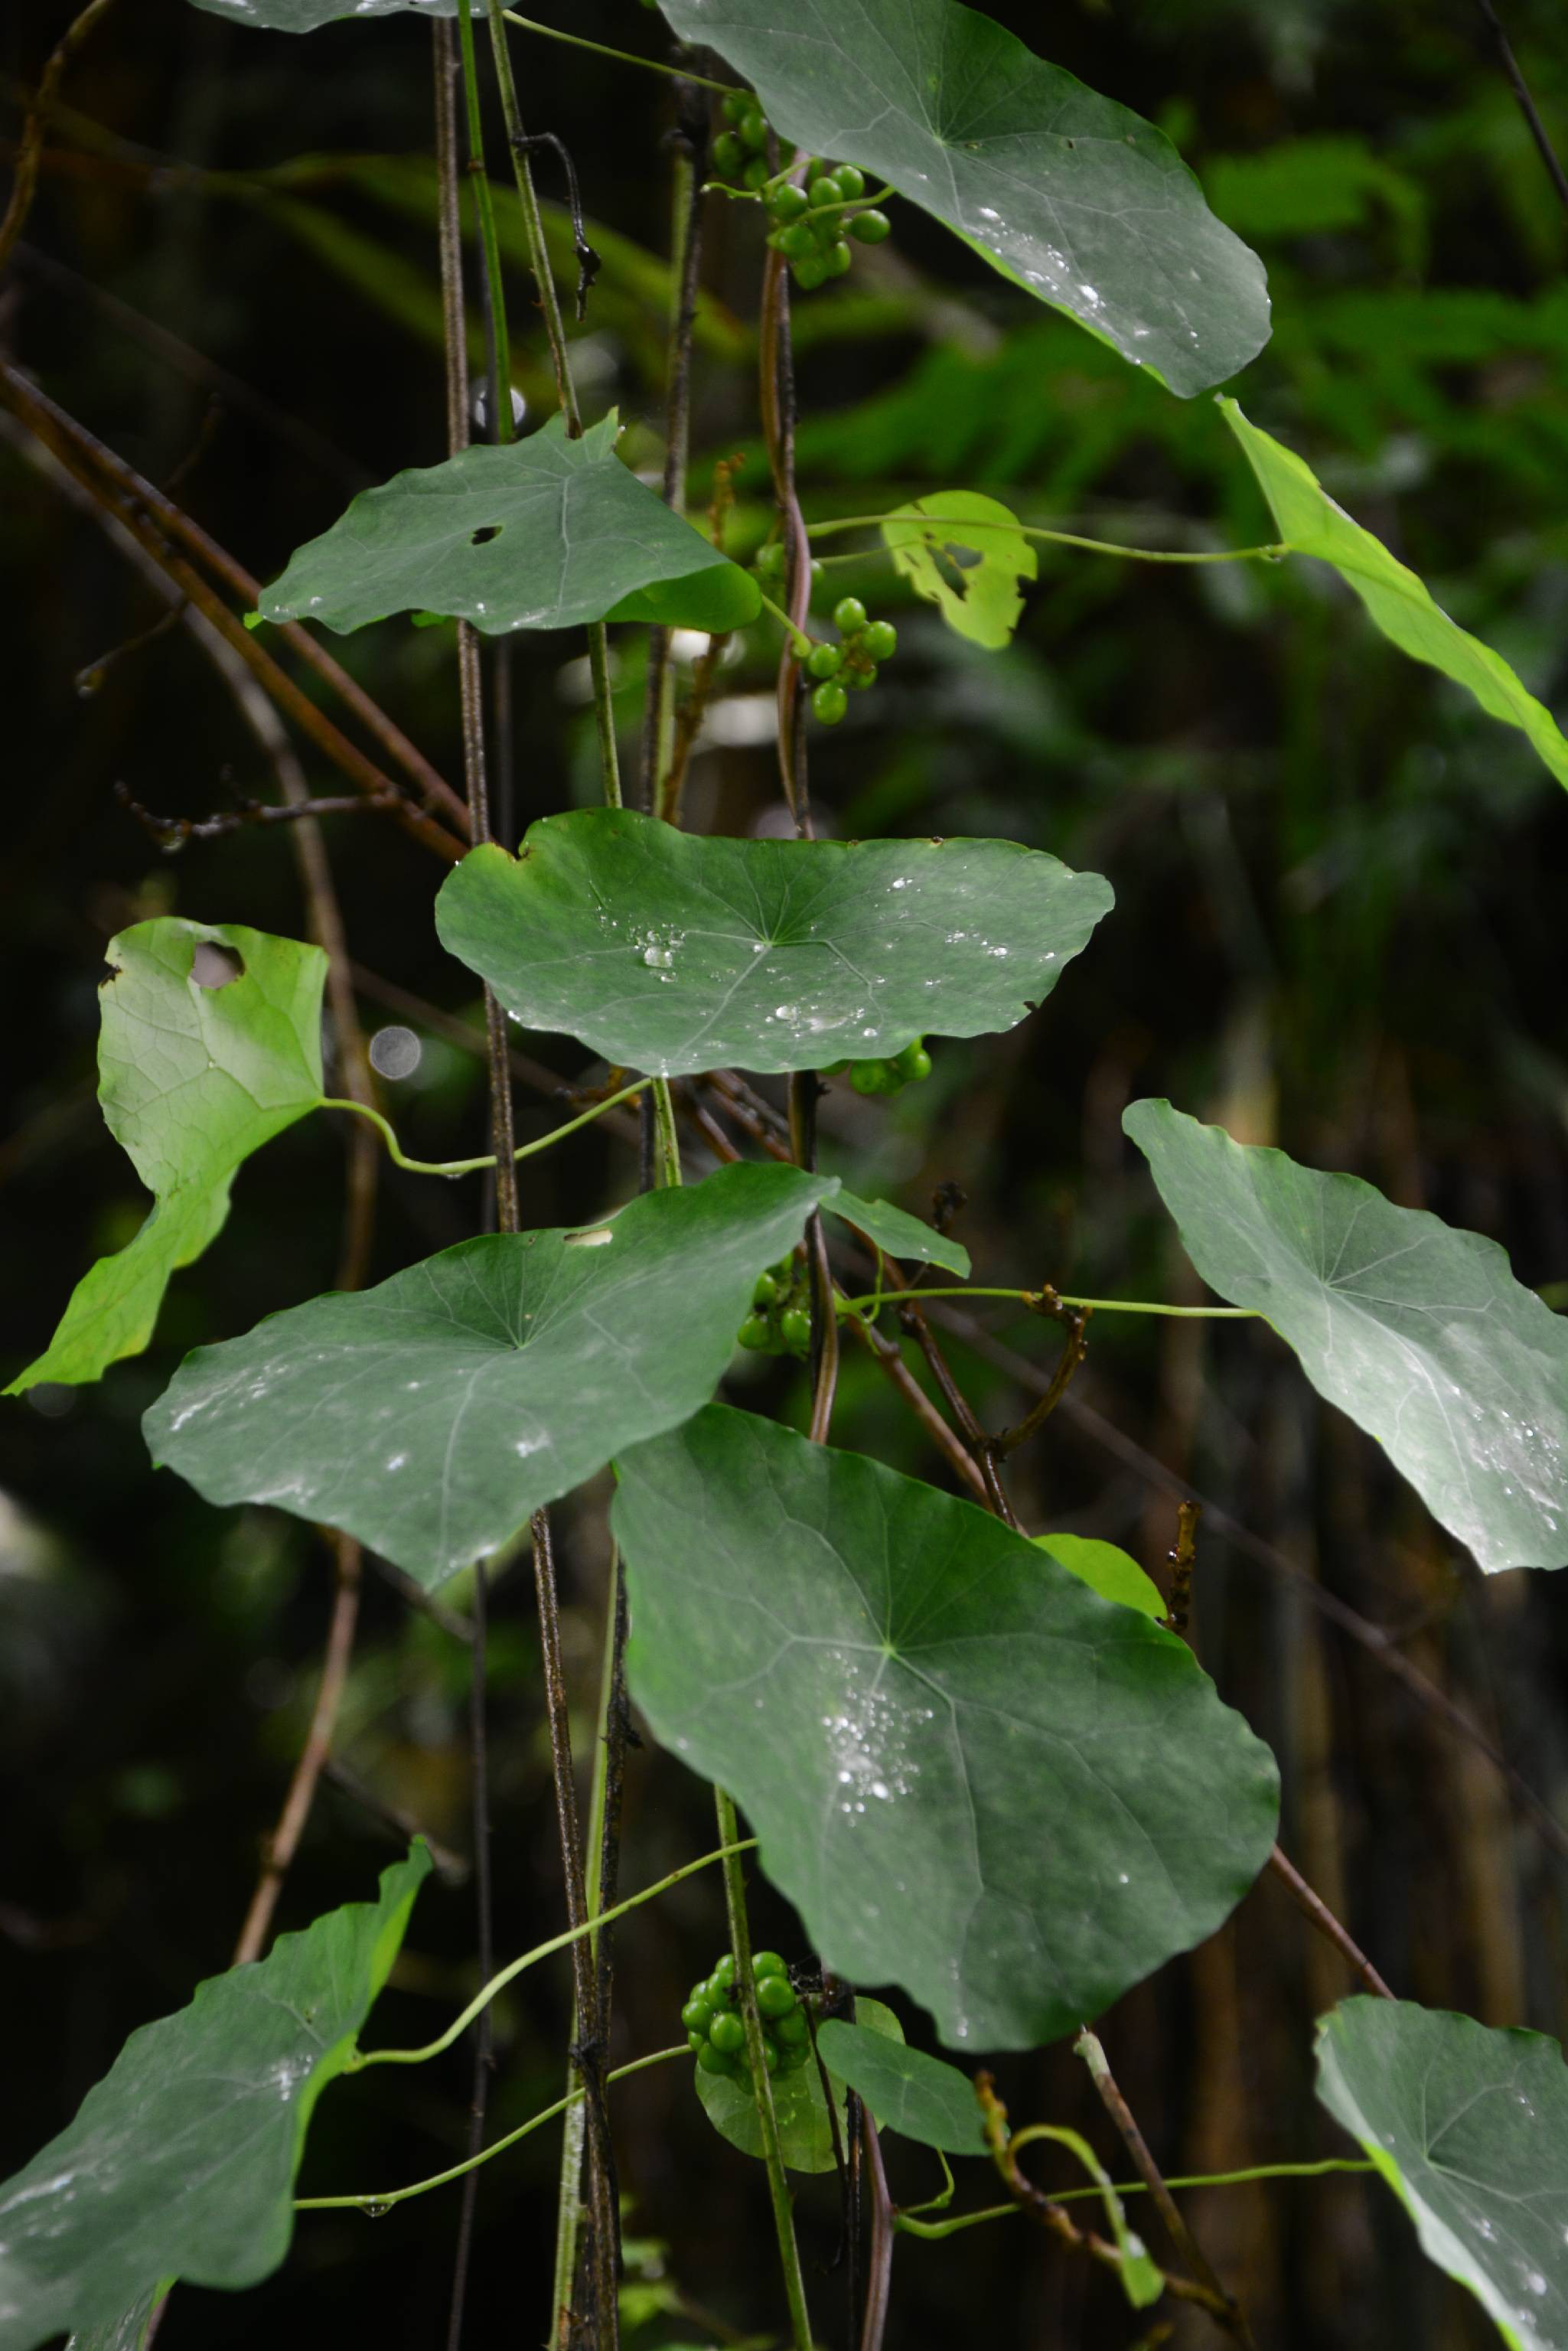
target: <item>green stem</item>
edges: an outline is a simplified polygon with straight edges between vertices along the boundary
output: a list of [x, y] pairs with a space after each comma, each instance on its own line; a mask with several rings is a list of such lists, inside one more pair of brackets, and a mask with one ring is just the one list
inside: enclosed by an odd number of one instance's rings
[[757, 2005], [743, 1869], [739, 1858], [738, 1826], [733, 1800], [716, 1783], [714, 1791], [719, 1832], [727, 1856], [723, 1865], [736, 1984], [746, 2028], [747, 2053], [795, 2351], [811, 2351], [813, 2342], [770, 2082], [766, 2064], [760, 2016]]
[[774, 616], [789, 638], [795, 653], [802, 659], [812, 651], [814, 640], [796, 626], [787, 611], [758, 589], [761, 606]]
[[507, 22], [518, 27], [622, 63], [728, 95], [737, 85], [727, 84], [579, 36], [533, 21], [507, 7], [502, 12]]
[[928, 520], [959, 540], [972, 531], [996, 530], [1043, 542], [1136, 561], [1197, 565], [1245, 560], [1279, 559], [1296, 551], [1289, 543], [1281, 542], [1235, 549], [1192, 551], [1146, 549], [1018, 522], [962, 519], [950, 521], [937, 515], [924, 517], [891, 512], [882, 515], [838, 517], [808, 526], [808, 537], [814, 539], [851, 529], [878, 528], [890, 521]]
[[[297, 2210], [355, 2208], [378, 2216], [392, 2206], [444, 2186], [478, 2168], [583, 2100], [583, 2092], [578, 2088], [472, 2158], [430, 2178], [401, 2189], [382, 2192], [298, 2199], [293, 2201]], [[605, 2076], [606, 2083], [614, 2083], [674, 2059], [690, 2055], [685, 2043], [652, 2053], [612, 2071]]]
[[[1266, 2165], [1233, 2172], [1168, 2179], [1167, 2188], [1188, 2189], [1225, 2187], [1276, 2179], [1308, 2179], [1332, 2173], [1370, 2173], [1378, 2168], [1372, 2162], [1359, 2159], [1328, 2158], [1318, 2161]], [[1016, 2202], [1011, 2201], [938, 2221], [924, 2221], [913, 2212], [895, 2211], [893, 2225], [901, 2231], [926, 2239], [941, 2239], [988, 2220], [1009, 2217], [1022, 2210]], [[1082, 2187], [1052, 2193], [1051, 2201], [1062, 2204], [1103, 2196], [1100, 2187]], [[1121, 2198], [1148, 2192], [1146, 2183], [1134, 2180], [1113, 2184], [1111, 2192]]]
[[515, 429], [511, 392], [510, 357], [501, 256], [490, 180], [485, 162], [482, 115], [470, 0], [458, 0], [458, 28], [465, 101], [470, 171], [490, 300], [498, 380], [496, 391], [497, 416], [492, 422], [496, 439], [504, 444], [513, 441]]
[[[497, 1164], [494, 1154], [445, 1163], [425, 1162], [404, 1154], [388, 1120], [370, 1105], [348, 1099], [320, 1098], [317, 1108], [351, 1112], [371, 1121], [382, 1134], [393, 1164], [410, 1172], [452, 1177], [494, 1167]], [[624, 1101], [662, 1081], [645, 1077], [613, 1093], [547, 1134], [516, 1149], [512, 1158], [518, 1161], [545, 1151]]]
[[[917, 1305], [928, 1300], [950, 1298], [1012, 1300], [1028, 1304], [1039, 1303], [1041, 1293], [1021, 1289], [959, 1285], [951, 1287], [935, 1286], [897, 1292], [869, 1293], [841, 1301], [841, 1311], [859, 1312], [881, 1305], [911, 1303]], [[1104, 1312], [1134, 1312], [1187, 1319], [1257, 1319], [1259, 1311], [1233, 1307], [1186, 1306], [1150, 1301], [1088, 1298], [1054, 1291], [1058, 1303]]]
[[482, 2010], [520, 1973], [648, 1901], [717, 1861], [727, 1870], [737, 1864], [739, 1855], [756, 1846], [756, 1838], [730, 1842], [675, 1869], [663, 1879], [601, 1913], [590, 1916], [579, 1928], [566, 1930], [525, 1953], [494, 1976], [443, 2034], [430, 2043], [415, 2049], [380, 2049], [353, 2053], [342, 2070], [352, 2072], [379, 2064], [420, 2064], [439, 2055], [455, 2043]]

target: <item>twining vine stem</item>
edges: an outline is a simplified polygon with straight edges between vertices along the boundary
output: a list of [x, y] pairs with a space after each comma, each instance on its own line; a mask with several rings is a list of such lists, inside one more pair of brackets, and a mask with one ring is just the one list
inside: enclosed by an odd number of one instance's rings
[[[428, 1162], [410, 1156], [403, 1152], [389, 1122], [381, 1113], [364, 1102], [323, 1097], [317, 1108], [353, 1112], [373, 1123], [382, 1135], [393, 1164], [409, 1172], [451, 1178], [497, 1167], [495, 1153], [446, 1162]], [[643, 1077], [617, 1091], [550, 1132], [512, 1150], [511, 1158], [514, 1165], [548, 1149], [655, 1083], [653, 1079]]]

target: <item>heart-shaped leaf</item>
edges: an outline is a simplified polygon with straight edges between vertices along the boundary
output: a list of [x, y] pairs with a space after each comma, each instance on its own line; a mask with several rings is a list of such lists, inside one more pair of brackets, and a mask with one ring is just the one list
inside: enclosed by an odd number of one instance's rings
[[868, 2003], [857, 2002], [857, 2022], [830, 2018], [818, 2030], [818, 2046], [828, 2067], [862, 2097], [881, 2126], [923, 2144], [960, 2155], [983, 2155], [988, 2150], [974, 2085], [970, 2078], [945, 2062], [864, 2029], [863, 2011]]
[[1271, 1755], [1220, 1700], [1185, 1645], [1131, 1609], [1112, 1606], [994, 1518], [921, 1482], [731, 1409], [711, 1405], [675, 1433], [622, 1454], [612, 1520], [629, 1568], [632, 1691], [660, 1739], [693, 1767], [734, 1791], [759, 1834], [764, 1870], [795, 1905], [826, 1964], [855, 1983], [897, 1982], [934, 2011], [948, 2043], [1029, 2047], [1076, 2028], [1158, 1964], [1212, 1932], [1243, 1895], [1270, 1850], [1278, 1810]]
[[1268, 340], [1269, 314], [1262, 265], [1207, 209], [1197, 183], [1161, 132], [1039, 57], [994, 20], [953, 0], [661, 0], [665, 16], [683, 39], [715, 48], [754, 86], [779, 135], [808, 151], [855, 162], [952, 227], [1014, 283], [1066, 313], [1182, 394], [1192, 394], [1238, 371]]
[[614, 453], [619, 425], [613, 412], [580, 438], [568, 440], [559, 416], [532, 436], [506, 446], [476, 445], [434, 467], [407, 471], [357, 496], [331, 529], [294, 552], [283, 574], [262, 595], [259, 611], [269, 621], [315, 620], [340, 633], [404, 611], [463, 617], [491, 635], [608, 620], [668, 623], [719, 632], [750, 621], [761, 608], [757, 584], [636, 477]]
[[1406, 655], [1436, 669], [1467, 690], [1489, 715], [1521, 730], [1556, 780], [1568, 786], [1568, 743], [1546, 707], [1531, 695], [1502, 656], [1458, 626], [1436, 602], [1417, 575], [1396, 559], [1380, 540], [1352, 519], [1325, 492], [1303, 460], [1248, 421], [1234, 400], [1221, 399], [1220, 411], [1246, 454], [1272, 513], [1279, 536], [1293, 553], [1332, 564], [1355, 593], [1380, 631]]
[[922, 598], [936, 603], [948, 625], [960, 636], [988, 649], [1001, 649], [1009, 643], [1024, 605], [1019, 583], [1037, 578], [1038, 558], [1009, 507], [979, 493], [960, 490], [933, 494], [897, 510], [881, 524], [882, 536], [897, 570]]
[[[773, 2097], [783, 2159], [788, 2168], [806, 2174], [833, 2171], [836, 2162], [832, 2127], [817, 2065], [810, 2062], [797, 2072], [773, 2078]], [[695, 2089], [709, 2119], [719, 2134], [744, 2154], [760, 2160], [763, 2147], [755, 2098], [748, 2082], [693, 2068]], [[857, 2012], [864, 2021], [867, 2040], [891, 2046], [902, 2046], [902, 2025], [893, 2011], [875, 2000], [857, 2001]], [[844, 2085], [829, 2066], [841, 2146], [847, 2144]]]
[[246, 1337], [193, 1352], [143, 1422], [151, 1452], [215, 1503], [271, 1502], [304, 1519], [347, 1531], [431, 1589], [507, 1543], [538, 1508], [578, 1486], [625, 1446], [678, 1424], [709, 1398], [725, 1371], [757, 1277], [799, 1240], [810, 1209], [837, 1186], [787, 1165], [732, 1165], [696, 1185], [636, 1198], [594, 1228], [485, 1236], [454, 1247], [360, 1294], [325, 1296], [266, 1320]]
[[1153, 1619], [1163, 1620], [1167, 1613], [1164, 1596], [1149, 1576], [1124, 1550], [1104, 1541], [1053, 1532], [1033, 1538], [1034, 1543], [1103, 1598], [1135, 1609]]
[[235, 925], [209, 925], [169, 916], [135, 925], [110, 940], [100, 989], [99, 1096], [106, 1122], [154, 1196], [154, 1207], [128, 1248], [96, 1263], [78, 1283], [48, 1349], [13, 1381], [5, 1394], [16, 1394], [39, 1382], [81, 1383], [98, 1379], [109, 1364], [147, 1346], [171, 1274], [200, 1255], [225, 1224], [234, 1174], [250, 1154], [317, 1106], [321, 1097], [320, 1007], [327, 966], [321, 949]]
[[1197, 1270], [1222, 1296], [1267, 1318], [1297, 1354], [1313, 1387], [1378, 1440], [1442, 1525], [1469, 1547], [1484, 1570], [1568, 1565], [1568, 1322], [1515, 1280], [1503, 1249], [1487, 1238], [1448, 1227], [1431, 1213], [1397, 1207], [1360, 1178], [1302, 1168], [1279, 1150], [1244, 1145], [1153, 1099], [1131, 1105], [1123, 1126], [1145, 1155]]
[[967, 1280], [971, 1270], [969, 1253], [961, 1244], [943, 1235], [929, 1225], [884, 1201], [867, 1201], [841, 1189], [825, 1207], [826, 1214], [852, 1227], [889, 1256], [902, 1260], [936, 1265]]
[[1317, 2043], [1317, 2096], [1355, 2138], [1411, 2214], [1427, 2258], [1475, 2294], [1514, 2351], [1562, 2351], [1568, 2338], [1568, 2081], [1560, 2044], [1539, 2032], [1490, 2029], [1464, 2015], [1361, 1996], [1343, 2001], [1321, 2022]]
[[517, 860], [493, 843], [473, 850], [444, 883], [436, 903], [436, 929], [447, 948], [489, 982], [508, 1011], [531, 1028], [570, 1033], [615, 1065], [678, 1075], [730, 1064], [769, 1073], [888, 1056], [926, 1033], [964, 1037], [1010, 1029], [1039, 1005], [1113, 902], [1100, 876], [1073, 873], [1051, 856], [1001, 841], [815, 841], [699, 837], [630, 810], [589, 810], [544, 819], [531, 827]]
[[231, 2289], [253, 2285], [283, 2262], [293, 2231], [292, 2190], [311, 2111], [321, 2090], [343, 2067], [399, 1949], [417, 1889], [431, 1867], [428, 1848], [417, 1843], [408, 1859], [383, 1872], [376, 1902], [343, 1906], [301, 1932], [279, 1936], [267, 1958], [203, 1982], [185, 2009], [132, 2032], [107, 2075], [87, 2095], [73, 2122], [0, 2190], [0, 2346], [27, 2351], [74, 2326], [100, 2346], [135, 2344], [145, 2322], [148, 2294], [160, 2279]]

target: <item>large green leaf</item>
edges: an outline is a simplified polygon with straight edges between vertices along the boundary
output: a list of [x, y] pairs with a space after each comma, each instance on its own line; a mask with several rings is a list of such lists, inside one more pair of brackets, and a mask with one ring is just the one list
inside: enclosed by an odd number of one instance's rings
[[0, 2190], [0, 2351], [26, 2351], [73, 2326], [103, 2346], [134, 2343], [147, 2314], [141, 2305], [156, 2282], [178, 2278], [208, 2287], [246, 2288], [269, 2274], [285, 2259], [293, 2229], [292, 2189], [312, 2107], [322, 2088], [342, 2069], [399, 1949], [416, 1892], [431, 1864], [423, 1844], [382, 1875], [377, 1901], [341, 1907], [302, 1932], [280, 1935], [267, 1959], [203, 1982], [185, 2009], [132, 2032], [106, 2077], [89, 2092], [73, 2122]]
[[1364, 2148], [1409, 2211], [1427, 2258], [1474, 2292], [1514, 2351], [1563, 2351], [1568, 2343], [1568, 2076], [1558, 2043], [1538, 2032], [1487, 2028], [1468, 2016], [1357, 1996], [1343, 2002], [1322, 2022], [1317, 2041], [1318, 2098]]
[[332, 22], [409, 13], [430, 17], [454, 17], [457, 13], [456, 0], [193, 0], [193, 5], [217, 16], [249, 26], [297, 34], [310, 32]]
[[65, 2351], [143, 2351], [152, 2316], [174, 2280], [161, 2281], [138, 2297], [117, 2319], [71, 2334]]
[[948, 2043], [1030, 2047], [1079, 2026], [1148, 1971], [1215, 1929], [1250, 1885], [1274, 1838], [1278, 1782], [1271, 1755], [1216, 1695], [1185, 1644], [1134, 1611], [1107, 1603], [995, 1518], [920, 1482], [724, 1406], [710, 1406], [677, 1432], [622, 1454], [612, 1520], [629, 1567], [633, 1693], [660, 1739], [692, 1766], [734, 1791], [760, 1836], [762, 1867], [797, 1907], [826, 1964], [855, 1983], [897, 1982], [933, 2011]]
[[[15, 1395], [41, 1381], [74, 1384], [96, 1380], [111, 1363], [146, 1347], [171, 1274], [201, 1254], [226, 1219], [232, 1179], [245, 1158], [315, 1107], [321, 1098], [320, 1009], [327, 959], [319, 948], [234, 925], [209, 925], [170, 916], [135, 925], [110, 941], [100, 990], [99, 1097], [107, 1123], [154, 1196], [154, 1207], [128, 1248], [93, 1265], [78, 1285], [49, 1347], [4, 1391]], [[239, 961], [240, 973], [223, 985], [204, 985], [193, 974], [203, 946]]]
[[[794, 2074], [773, 2077], [773, 2097], [783, 2159], [789, 2168], [806, 2173], [823, 2173], [834, 2169], [836, 2161], [832, 2126], [817, 2064], [811, 2062]], [[762, 2141], [755, 2098], [748, 2081], [694, 2069], [694, 2082], [699, 2098], [716, 2130], [740, 2151], [760, 2160]], [[892, 2046], [902, 2046], [902, 2025], [893, 2011], [875, 2000], [862, 2000], [856, 2003], [869, 2040]], [[844, 2084], [829, 2066], [841, 2146], [845, 2143]]]
[[1314, 1387], [1379, 1440], [1440, 1522], [1470, 1548], [1484, 1570], [1568, 1565], [1568, 1322], [1514, 1280], [1504, 1250], [1489, 1238], [1448, 1227], [1429, 1212], [1398, 1208], [1360, 1178], [1302, 1168], [1279, 1150], [1244, 1145], [1153, 1099], [1131, 1105], [1123, 1125], [1145, 1155], [1197, 1270], [1220, 1295], [1267, 1318], [1296, 1353]]
[[1039, 1005], [1113, 901], [1100, 876], [1074, 873], [1051, 856], [1002, 841], [814, 841], [698, 837], [632, 810], [591, 810], [546, 818], [531, 827], [517, 860], [494, 843], [472, 851], [444, 883], [436, 904], [436, 929], [448, 949], [489, 982], [508, 1011], [529, 1027], [571, 1034], [614, 1064], [675, 1075], [731, 1064], [770, 1073], [889, 1055], [925, 1033], [963, 1037], [1010, 1029]]
[[925, 600], [935, 602], [956, 633], [988, 649], [999, 650], [1009, 643], [1023, 608], [1020, 581], [1037, 577], [1038, 556], [1009, 509], [987, 495], [960, 490], [932, 494], [897, 510], [882, 522], [881, 532], [897, 570]]
[[818, 2044], [826, 2065], [864, 2098], [881, 2126], [949, 2152], [982, 2156], [988, 2148], [973, 2082], [953, 2066], [903, 2043], [891, 2043], [863, 2027], [864, 2002], [857, 2004], [857, 2022], [831, 2018], [819, 2029]]
[[675, 1426], [708, 1399], [725, 1371], [757, 1277], [799, 1240], [811, 1207], [837, 1189], [834, 1181], [780, 1165], [735, 1165], [694, 1186], [638, 1197], [596, 1228], [483, 1236], [448, 1249], [358, 1295], [327, 1295], [264, 1321], [249, 1335], [192, 1353], [143, 1423], [151, 1452], [215, 1503], [266, 1502], [351, 1533], [431, 1588], [508, 1542], [536, 1509], [581, 1483], [622, 1447]]
[[1272, 512], [1281, 539], [1296, 554], [1320, 559], [1333, 566], [1358, 596], [1376, 626], [1406, 655], [1437, 669], [1468, 691], [1489, 715], [1521, 730], [1556, 779], [1568, 786], [1568, 743], [1546, 707], [1530, 694], [1509, 664], [1492, 649], [1463, 630], [1437, 605], [1418, 576], [1396, 560], [1378, 538], [1357, 524], [1327, 495], [1303, 460], [1248, 421], [1234, 400], [1219, 401], [1226, 421], [1245, 452]]
[[758, 585], [637, 478], [614, 453], [619, 425], [613, 412], [576, 440], [568, 439], [559, 415], [534, 435], [507, 446], [476, 445], [434, 467], [406, 471], [356, 497], [330, 530], [295, 551], [282, 575], [261, 595], [260, 611], [270, 621], [313, 620], [343, 633], [397, 612], [428, 611], [466, 618], [486, 633], [564, 627], [608, 619], [671, 623], [717, 632], [748, 622], [760, 609]]
[[661, 0], [666, 18], [685, 40], [712, 46], [754, 85], [779, 134], [808, 150], [856, 162], [958, 232], [1011, 280], [1068, 314], [1184, 395], [1235, 373], [1267, 340], [1270, 317], [1261, 263], [1208, 212], [1197, 183], [1164, 136], [1139, 117], [1038, 57], [1000, 24], [952, 0]]

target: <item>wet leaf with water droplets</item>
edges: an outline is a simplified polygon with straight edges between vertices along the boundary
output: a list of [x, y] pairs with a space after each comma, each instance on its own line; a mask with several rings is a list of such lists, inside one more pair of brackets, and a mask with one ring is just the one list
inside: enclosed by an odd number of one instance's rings
[[1316, 2092], [1322, 2104], [1360, 2144], [1409, 2212], [1428, 2259], [1475, 2294], [1514, 2351], [1562, 2351], [1568, 2343], [1568, 2075], [1559, 2043], [1540, 2032], [1488, 2028], [1466, 2015], [1357, 1995], [1340, 2003], [1319, 2025]]
[[628, 1564], [632, 1693], [663, 1744], [734, 1792], [761, 1840], [760, 1865], [798, 1910], [825, 1964], [858, 1984], [897, 1983], [933, 2011], [949, 2045], [1030, 2047], [1079, 2027], [1154, 1968], [1213, 1932], [1254, 1880], [1276, 1834], [1277, 1777], [1270, 1753], [1224, 1705], [1184, 1644], [1133, 1610], [1112, 1605], [990, 1515], [862, 1457], [810, 1444], [786, 1429], [715, 1405], [675, 1433], [623, 1453], [612, 1519]]
[[1568, 1321], [1516, 1281], [1503, 1249], [1487, 1238], [1449, 1227], [1431, 1213], [1397, 1207], [1361, 1178], [1304, 1168], [1276, 1149], [1243, 1146], [1156, 1099], [1131, 1105], [1123, 1126], [1145, 1155], [1197, 1270], [1224, 1298], [1264, 1316], [1295, 1352], [1314, 1388], [1379, 1441], [1437, 1520], [1489, 1570], [1568, 1565]]
[[210, 925], [169, 916], [134, 925], [110, 941], [99, 994], [99, 1093], [106, 1122], [155, 1198], [145, 1222], [126, 1249], [94, 1264], [78, 1285], [50, 1345], [4, 1392], [15, 1395], [39, 1382], [75, 1384], [96, 1380], [110, 1364], [148, 1345], [170, 1277], [203, 1253], [227, 1218], [231, 1182], [245, 1158], [314, 1108], [321, 1098], [320, 1011], [327, 961], [320, 948], [234, 925]]
[[[836, 2162], [832, 2130], [818, 2066], [811, 2062], [796, 2072], [773, 2076], [773, 2098], [784, 2163], [789, 2168], [811, 2175], [833, 2171]], [[755, 2097], [748, 2079], [712, 2074], [694, 2066], [695, 2091], [716, 2131], [741, 2152], [760, 2161], [762, 2147]], [[902, 2045], [902, 2027], [894, 2012], [878, 2001], [862, 1999], [856, 2005], [869, 2039]], [[844, 2085], [829, 2067], [841, 2143], [845, 2140]]]
[[82, 2351], [125, 2351], [139, 2339], [155, 2282], [179, 2279], [211, 2287], [242, 2289], [269, 2275], [286, 2257], [293, 2230], [292, 2194], [310, 2112], [320, 2091], [344, 2066], [400, 1947], [415, 1895], [432, 1864], [427, 1847], [417, 1842], [408, 1859], [383, 1872], [376, 1901], [342, 1906], [300, 1932], [279, 1935], [267, 1958], [203, 1982], [185, 2009], [132, 2032], [106, 2076], [86, 2096], [73, 2122], [0, 2190], [0, 2351], [29, 2351], [68, 2328], [78, 2329]]
[[619, 424], [613, 411], [580, 438], [569, 441], [558, 416], [529, 438], [505, 446], [476, 445], [434, 467], [409, 470], [356, 497], [331, 529], [295, 551], [282, 575], [262, 594], [259, 610], [271, 622], [311, 620], [343, 633], [399, 612], [426, 611], [466, 619], [486, 634], [565, 627], [605, 620], [668, 623], [716, 633], [753, 620], [760, 608], [757, 582], [663, 502], [615, 454]]
[[458, 0], [193, 0], [193, 5], [229, 21], [259, 28], [303, 35], [339, 21], [382, 17], [405, 13], [428, 17], [455, 17]]
[[1038, 57], [994, 20], [953, 0], [661, 0], [665, 17], [684, 40], [712, 47], [755, 87], [771, 125], [805, 151], [856, 163], [954, 229], [1016, 285], [1069, 315], [1186, 396], [1232, 375], [1262, 347], [1270, 329], [1263, 266], [1208, 210], [1198, 183], [1168, 141], [1148, 122]]
[[799, 1241], [811, 1208], [836, 1192], [836, 1181], [785, 1165], [724, 1167], [700, 1184], [643, 1196], [590, 1229], [591, 1248], [560, 1228], [480, 1237], [446, 1250], [358, 1295], [328, 1295], [266, 1320], [246, 1337], [193, 1352], [143, 1423], [151, 1452], [215, 1503], [267, 1503], [351, 1533], [431, 1589], [509, 1542], [534, 1511], [598, 1471], [620, 1448], [674, 1426], [709, 1399], [726, 1370], [758, 1276]]
[[548, 818], [532, 826], [517, 860], [493, 843], [472, 851], [442, 886], [435, 914], [442, 943], [491, 984], [510, 1014], [535, 1029], [568, 1032], [615, 1064], [673, 1076], [727, 1065], [774, 1073], [894, 1054], [921, 1035], [966, 1037], [1010, 1029], [1041, 1002], [1113, 902], [1108, 883], [1009, 841], [979, 840], [838, 842], [696, 836], [629, 810], [590, 810]]

